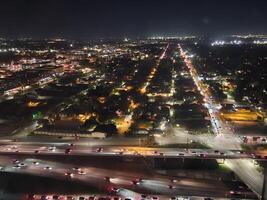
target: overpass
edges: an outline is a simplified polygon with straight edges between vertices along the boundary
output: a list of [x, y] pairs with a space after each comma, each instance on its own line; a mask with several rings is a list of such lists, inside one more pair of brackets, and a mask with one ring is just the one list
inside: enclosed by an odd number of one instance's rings
[[83, 145], [78, 145], [72, 146], [64, 144], [57, 146], [41, 145], [43, 146], [35, 145], [26, 145], [21, 144], [17, 145], [0, 145], [0, 155], [30, 156], [69, 156], [83, 156], [93, 157], [97, 156], [106, 157], [119, 157], [132, 158], [136, 157], [157, 158], [167, 158], [200, 159], [231, 159], [235, 160], [240, 159], [251, 159], [261, 161], [267, 161], [267, 155], [235, 150], [224, 150], [202, 149], [191, 149], [169, 148], [156, 148], [142, 147], [120, 146], [91, 147], [87, 147]]

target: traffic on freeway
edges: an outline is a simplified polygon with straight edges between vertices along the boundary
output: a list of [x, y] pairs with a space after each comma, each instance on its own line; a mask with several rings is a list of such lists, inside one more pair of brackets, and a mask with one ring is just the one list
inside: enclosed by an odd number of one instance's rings
[[243, 185], [238, 186], [234, 186], [226, 182], [210, 181], [198, 179], [183, 178], [182, 179], [164, 175], [156, 174], [151, 175], [141, 171], [137, 172], [129, 172], [91, 167], [76, 166], [69, 164], [64, 164], [57, 162], [46, 161], [37, 159], [11, 159], [7, 157], [0, 157], [1, 164], [0, 169], [3, 172], [25, 174], [36, 175], [46, 177], [52, 177], [61, 180], [78, 181], [95, 187], [102, 191], [112, 194], [124, 197], [124, 198], [131, 197], [134, 199], [147, 199], [142, 197], [142, 194], [161, 194], [169, 197], [178, 195], [191, 196], [228, 197], [241, 197], [254, 198], [255, 196], [250, 190]]
[[165, 148], [134, 147], [120, 146], [90, 147], [84, 146], [71, 144], [60, 144], [50, 146], [46, 145], [41, 146], [35, 145], [10, 144], [0, 145], [0, 154], [5, 155], [54, 155], [79, 156], [77, 155], [86, 156], [125, 156], [144, 157], [142, 156], [151, 157], [178, 158], [187, 158], [210, 159], [244, 159], [265, 160], [267, 159], [267, 155], [261, 154], [257, 154], [248, 152], [241, 150], [225, 150], [203, 149], [187, 149]]

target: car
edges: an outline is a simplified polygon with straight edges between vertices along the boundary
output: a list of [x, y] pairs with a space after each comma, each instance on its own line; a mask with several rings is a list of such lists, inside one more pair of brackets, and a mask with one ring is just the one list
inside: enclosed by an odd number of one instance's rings
[[42, 195], [40, 198], [40, 200], [47, 200], [48, 197], [46, 195]]
[[66, 172], [65, 175], [66, 176], [71, 177], [69, 178], [73, 178], [74, 174], [70, 172]]
[[176, 179], [172, 179], [170, 180], [172, 183], [176, 183], [178, 181]]
[[103, 148], [102, 147], [98, 147], [95, 151], [99, 153], [102, 152], [103, 152]]
[[261, 157], [260, 155], [252, 154], [251, 154], [253, 158], [258, 159], [262, 158]]
[[65, 151], [65, 154], [70, 154], [72, 150], [69, 148], [68, 147]]
[[74, 200], [74, 197], [72, 196], [67, 196], [67, 200]]
[[138, 178], [137, 180], [138, 182], [142, 182], [144, 180], [142, 178]]
[[33, 194], [29, 194], [27, 197], [28, 200], [32, 200], [35, 199], [35, 195]]
[[11, 146], [11, 149], [17, 149], [18, 148], [17, 145], [13, 145], [15, 146]]
[[54, 200], [58, 200], [59, 198], [59, 196], [57, 195], [53, 195], [52, 199]]
[[87, 173], [81, 170], [79, 170], [78, 173], [80, 175], [85, 175]]
[[18, 165], [14, 165], [13, 168], [19, 169], [22, 168]]
[[232, 196], [241, 196], [241, 193], [239, 192], [233, 191], [229, 191], [229, 194]]
[[116, 193], [119, 192], [120, 189], [115, 187], [113, 187], [112, 186], [111, 191]]
[[198, 154], [199, 157], [206, 157], [206, 155], [202, 153]]
[[44, 170], [52, 170], [52, 167], [48, 166], [44, 167]]
[[18, 160], [13, 160], [13, 164], [17, 164], [21, 162]]
[[78, 167], [73, 167], [73, 169], [72, 167], [73, 171], [80, 171], [82, 169]]
[[172, 185], [168, 185], [169, 190], [170, 189], [173, 189], [175, 187]]
[[141, 194], [141, 198], [144, 199], [148, 198], [147, 197], [147, 195], [143, 194]]
[[21, 167], [23, 167], [27, 165], [23, 163], [22, 163], [17, 164]]
[[139, 181], [135, 180], [133, 180], [132, 183], [134, 185], [139, 185], [141, 183]]
[[32, 163], [35, 165], [39, 165], [39, 162], [35, 161]]
[[54, 146], [52, 146], [48, 148], [48, 150], [54, 152], [56, 149], [56, 147]]

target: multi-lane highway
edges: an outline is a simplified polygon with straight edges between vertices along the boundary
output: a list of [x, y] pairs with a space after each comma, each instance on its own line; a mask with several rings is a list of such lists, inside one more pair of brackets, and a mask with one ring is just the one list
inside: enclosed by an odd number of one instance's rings
[[0, 155], [23, 155], [36, 156], [40, 155], [63, 156], [110, 156], [131, 157], [135, 157], [174, 158], [183, 158], [206, 159], [248, 159], [265, 160], [267, 159], [267, 155], [260, 154], [256, 155], [253, 153], [243, 151], [235, 150], [225, 150], [203, 149], [190, 149], [168, 148], [153, 148], [145, 147], [123, 146], [119, 146], [89, 147], [82, 145], [76, 145], [71, 143], [44, 144], [41, 145], [37, 144], [25, 144], [13, 142], [10, 144], [4, 144], [0, 145]]
[[[76, 195], [67, 194], [16, 194], [6, 193], [2, 195], [2, 199], [9, 200], [134, 200], [134, 198], [128, 197], [121, 197], [123, 196], [108, 194], [110, 195], [98, 194], [74, 194]], [[138, 199], [147, 200], [151, 199], [156, 200], [203, 200], [207, 199], [214, 200], [228, 200], [231, 198], [213, 198], [206, 196], [184, 196], [178, 195], [174, 196], [158, 195], [138, 195], [142, 197], [143, 198], [136, 198]], [[130, 193], [128, 190], [122, 189], [121, 192], [125, 194]]]
[[3, 166], [0, 167], [1, 171], [12, 173], [19, 173], [35, 175], [47, 177], [51, 177], [63, 180], [75, 180], [95, 187], [99, 190], [125, 197], [132, 197], [135, 199], [142, 199], [141, 194], [148, 193], [158, 195], [165, 195], [169, 197], [178, 195], [187, 196], [198, 196], [221, 197], [233, 197], [235, 196], [249, 198], [255, 198], [254, 194], [248, 189], [242, 186], [239, 187], [223, 182], [211, 180], [195, 179], [186, 178], [180, 179], [173, 176], [162, 175], [155, 173], [152, 175], [141, 171], [135, 172], [124, 171], [104, 169], [92, 167], [74, 166], [76, 165], [65, 164], [34, 159], [25, 159], [17, 160], [6, 157], [0, 157], [0, 160]]

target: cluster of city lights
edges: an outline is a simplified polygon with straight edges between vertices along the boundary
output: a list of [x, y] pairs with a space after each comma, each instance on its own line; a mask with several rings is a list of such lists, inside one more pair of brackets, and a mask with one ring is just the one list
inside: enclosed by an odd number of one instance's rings
[[211, 46], [216, 46], [231, 45], [238, 45], [242, 44], [242, 41], [238, 40], [235, 40], [227, 42], [222, 40], [217, 40], [213, 42], [212, 41]]
[[0, 53], [5, 52], [3, 53], [8, 52], [12, 52], [21, 53], [19, 52], [21, 51], [16, 48], [9, 48], [7, 49], [0, 49]]
[[267, 44], [267, 40], [255, 40], [254, 39], [253, 44], [262, 45], [266, 45]]

